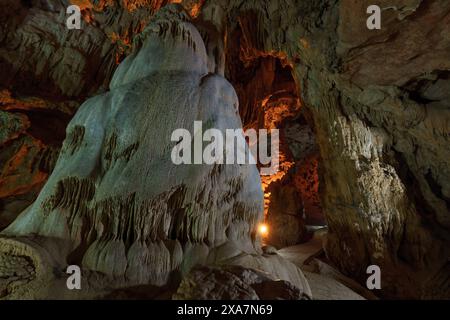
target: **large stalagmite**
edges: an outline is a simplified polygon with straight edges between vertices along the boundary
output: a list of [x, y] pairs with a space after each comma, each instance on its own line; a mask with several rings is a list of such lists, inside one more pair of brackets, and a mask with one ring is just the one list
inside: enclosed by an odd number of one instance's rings
[[[116, 70], [108, 92], [85, 101], [67, 128], [67, 136], [54, 171], [35, 202], [0, 234], [0, 291], [8, 298], [39, 298], [80, 296], [95, 297], [116, 288], [147, 284], [162, 286], [178, 275], [186, 274], [196, 264], [235, 264], [264, 270], [274, 277], [291, 281], [309, 296], [310, 290], [300, 270], [276, 255], [263, 255], [259, 240], [255, 233], [256, 225], [263, 215], [263, 199], [260, 180], [256, 165], [174, 165], [171, 160], [171, 152], [176, 143], [171, 141], [171, 133], [178, 128], [185, 128], [192, 132], [195, 119], [220, 130], [242, 128], [237, 111], [238, 101], [234, 89], [222, 76], [208, 72], [207, 54], [202, 39], [185, 12], [174, 5], [161, 9], [136, 41], [135, 50]], [[83, 272], [82, 291], [67, 291], [65, 270], [70, 264], [81, 265]]]

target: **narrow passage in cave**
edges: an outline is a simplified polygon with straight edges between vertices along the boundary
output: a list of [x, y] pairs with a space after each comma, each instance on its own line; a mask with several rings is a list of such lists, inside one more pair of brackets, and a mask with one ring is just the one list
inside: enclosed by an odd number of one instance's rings
[[226, 54], [226, 77], [233, 85], [238, 95], [240, 104], [239, 112], [245, 129], [279, 129], [280, 134], [279, 169], [274, 175], [261, 175], [262, 187], [264, 194], [264, 207], [265, 223], [261, 232], [266, 243], [281, 248], [306, 242], [311, 239], [313, 231], [326, 226], [325, 218], [322, 212], [319, 195], [320, 155], [315, 139], [312, 121], [303, 107], [298, 92], [297, 85], [293, 77], [291, 66], [281, 57], [257, 51], [253, 46], [250, 39], [245, 33], [246, 18], [243, 17], [239, 26], [232, 32]]

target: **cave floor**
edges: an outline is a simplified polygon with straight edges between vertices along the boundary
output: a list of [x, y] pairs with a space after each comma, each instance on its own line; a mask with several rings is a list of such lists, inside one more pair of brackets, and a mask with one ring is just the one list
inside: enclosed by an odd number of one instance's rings
[[298, 266], [303, 272], [309, 283], [313, 296], [314, 300], [351, 300], [378, 299], [375, 295], [367, 289], [363, 287], [355, 281], [344, 275], [331, 266], [326, 259], [322, 244], [326, 235], [326, 228], [321, 228], [314, 231], [314, 236], [307, 242], [278, 250], [278, 254]]

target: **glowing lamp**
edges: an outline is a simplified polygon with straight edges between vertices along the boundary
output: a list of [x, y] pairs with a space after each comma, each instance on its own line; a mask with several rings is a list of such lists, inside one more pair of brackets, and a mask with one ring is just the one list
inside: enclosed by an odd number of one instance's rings
[[269, 230], [267, 224], [262, 223], [260, 224], [259, 224], [258, 228], [258, 232], [262, 237], [266, 237], [268, 234]]

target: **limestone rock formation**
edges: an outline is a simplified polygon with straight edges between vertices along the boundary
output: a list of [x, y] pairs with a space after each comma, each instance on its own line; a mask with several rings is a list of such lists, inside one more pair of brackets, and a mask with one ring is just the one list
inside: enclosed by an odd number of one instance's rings
[[[33, 0], [27, 1], [5, 0], [0, 2], [0, 110], [3, 118], [11, 115], [20, 116], [26, 125], [5, 132], [2, 119], [1, 136], [9, 134], [8, 140], [0, 140], [0, 229], [4, 228], [24, 209], [34, 201], [53, 169], [64, 138], [67, 125], [81, 103], [88, 97], [106, 90], [117, 65], [130, 51], [132, 39], [136, 33], [141, 32], [154, 12], [167, 2], [165, 1], [146, 1], [146, 5], [133, 3], [135, 1], [83, 1], [61, 0], [49, 1]], [[66, 26], [66, 8], [72, 4], [80, 4], [83, 17], [80, 30], [69, 30]]]
[[[238, 113], [238, 101], [232, 86], [221, 76], [208, 72], [207, 54], [202, 38], [186, 13], [177, 6], [167, 6], [159, 11], [136, 41], [135, 51], [120, 64], [110, 84], [110, 91], [87, 100], [80, 108], [67, 127], [67, 135], [54, 170], [34, 203], [0, 234], [0, 278], [4, 279], [2, 291], [8, 298], [38, 298], [67, 297], [61, 275], [68, 264], [80, 265], [87, 276], [80, 296], [94, 297], [111, 289], [146, 284], [161, 286], [167, 284], [174, 273], [185, 274], [198, 263], [225, 263], [229, 261], [244, 265], [255, 265], [279, 278], [289, 281], [309, 293], [308, 284], [299, 270], [287, 261], [262, 256], [259, 239], [255, 232], [257, 222], [261, 220], [263, 211], [263, 197], [259, 175], [255, 165], [205, 164], [175, 165], [171, 157], [175, 146], [181, 141], [171, 141], [175, 129], [185, 128], [195, 136], [194, 121], [202, 121], [206, 127], [222, 130], [242, 128]], [[13, 268], [19, 268], [25, 272], [13, 276]]]
[[[263, 179], [265, 214], [270, 210], [283, 227], [288, 219], [296, 219], [295, 231], [280, 236], [280, 228], [273, 228], [279, 247], [305, 239], [306, 224], [328, 224], [328, 234], [324, 246], [327, 262], [346, 276], [365, 285], [367, 266], [377, 264], [382, 270], [382, 289], [375, 293], [384, 298], [450, 298], [450, 183], [449, 113], [450, 99], [450, 2], [443, 0], [393, 0], [380, 2], [382, 19], [380, 31], [366, 28], [368, 0], [355, 1], [231, 0], [182, 0], [202, 38], [195, 36], [196, 54], [169, 35], [159, 49], [183, 56], [176, 68], [189, 68], [181, 72], [149, 72], [159, 63], [167, 67], [160, 58], [146, 64], [138, 63], [149, 51], [158, 50], [153, 40], [159, 26], [149, 24], [140, 42], [139, 36], [152, 16], [170, 0], [83, 1], [83, 31], [70, 32], [64, 28], [63, 8], [72, 1], [4, 1], [0, 5], [0, 229], [6, 228], [1, 242], [0, 271], [11, 280], [1, 280], [2, 294], [21, 296], [33, 291], [30, 286], [50, 268], [52, 278], [63, 279], [63, 267], [70, 263], [83, 262], [94, 271], [86, 273], [96, 295], [107, 283], [96, 270], [115, 276], [140, 261], [139, 248], [141, 239], [150, 236], [153, 249], [168, 257], [180, 256], [175, 265], [187, 272], [196, 263], [238, 264], [248, 268], [269, 269], [281, 261], [277, 254], [261, 253], [251, 233], [263, 207], [256, 169], [235, 168], [216, 174], [221, 178], [240, 177], [249, 184], [233, 190], [232, 202], [223, 207], [219, 187], [228, 185], [209, 178], [213, 172], [198, 167], [189, 173], [165, 167], [168, 154], [161, 142], [176, 125], [189, 126], [199, 113], [207, 120], [217, 109], [221, 112], [217, 122], [242, 126], [232, 107], [239, 97], [241, 107], [237, 110], [245, 128], [281, 128], [282, 157], [279, 175]], [[178, 218], [197, 195], [204, 197], [210, 189], [217, 203], [207, 201], [209, 218], [218, 212], [210, 209], [230, 210], [229, 220], [219, 228], [210, 220], [201, 221], [172, 231], [172, 221], [157, 232], [140, 227], [159, 223], [134, 220], [152, 215], [117, 215], [117, 211], [135, 212], [154, 205], [146, 200], [176, 204], [166, 209]], [[282, 262], [286, 272], [280, 272], [301, 287], [306, 281], [293, 266]], [[231, 219], [231, 208], [238, 202], [245, 203], [247, 210], [238, 205], [237, 216], [248, 214], [252, 219]], [[67, 127], [67, 139], [64, 129], [82, 101], [91, 96]], [[176, 105], [185, 106], [181, 116], [170, 112]], [[197, 187], [206, 176], [208, 183], [204, 194]], [[183, 258], [189, 255], [205, 257], [194, 262]], [[145, 275], [122, 282], [139, 283]], [[52, 290], [65, 285], [54, 280]], [[16, 222], [9, 224], [32, 203]], [[153, 129], [163, 130], [154, 139]], [[169, 240], [161, 236], [171, 229]], [[163, 272], [172, 269], [167, 260]], [[220, 91], [227, 102], [219, 102]], [[130, 170], [132, 162], [140, 171]], [[150, 149], [151, 158], [142, 157]], [[196, 228], [205, 222], [209, 228]], [[96, 258], [91, 252], [104, 252]], [[176, 189], [187, 180], [185, 188]], [[59, 151], [60, 159], [53, 171]], [[119, 261], [109, 265], [108, 259]]]
[[239, 1], [223, 4], [230, 12], [230, 21], [240, 21], [239, 26], [248, 42], [248, 53], [277, 57], [292, 67], [293, 73], [302, 102], [310, 114], [320, 152], [321, 182], [321, 202], [329, 228], [326, 252], [333, 264], [346, 274], [364, 284], [366, 279], [366, 268], [372, 264], [379, 265], [383, 273], [384, 285], [380, 293], [385, 297], [424, 298], [449, 296], [449, 231], [448, 226], [449, 172], [448, 97], [442, 90], [448, 81], [449, 59], [449, 4], [444, 1], [399, 0], [382, 6], [382, 29], [373, 31], [366, 28], [366, 8], [373, 3], [369, 1], [302, 1], [275, 0], [262, 3], [255, 1]]
[[193, 269], [182, 281], [174, 297], [176, 299], [187, 300], [191, 299], [224, 300], [293, 300], [309, 299], [309, 297], [296, 287], [286, 281], [280, 280], [272, 280], [269, 275], [253, 269], [247, 269], [240, 267], [233, 266], [213, 267], [202, 267], [200, 266]]

